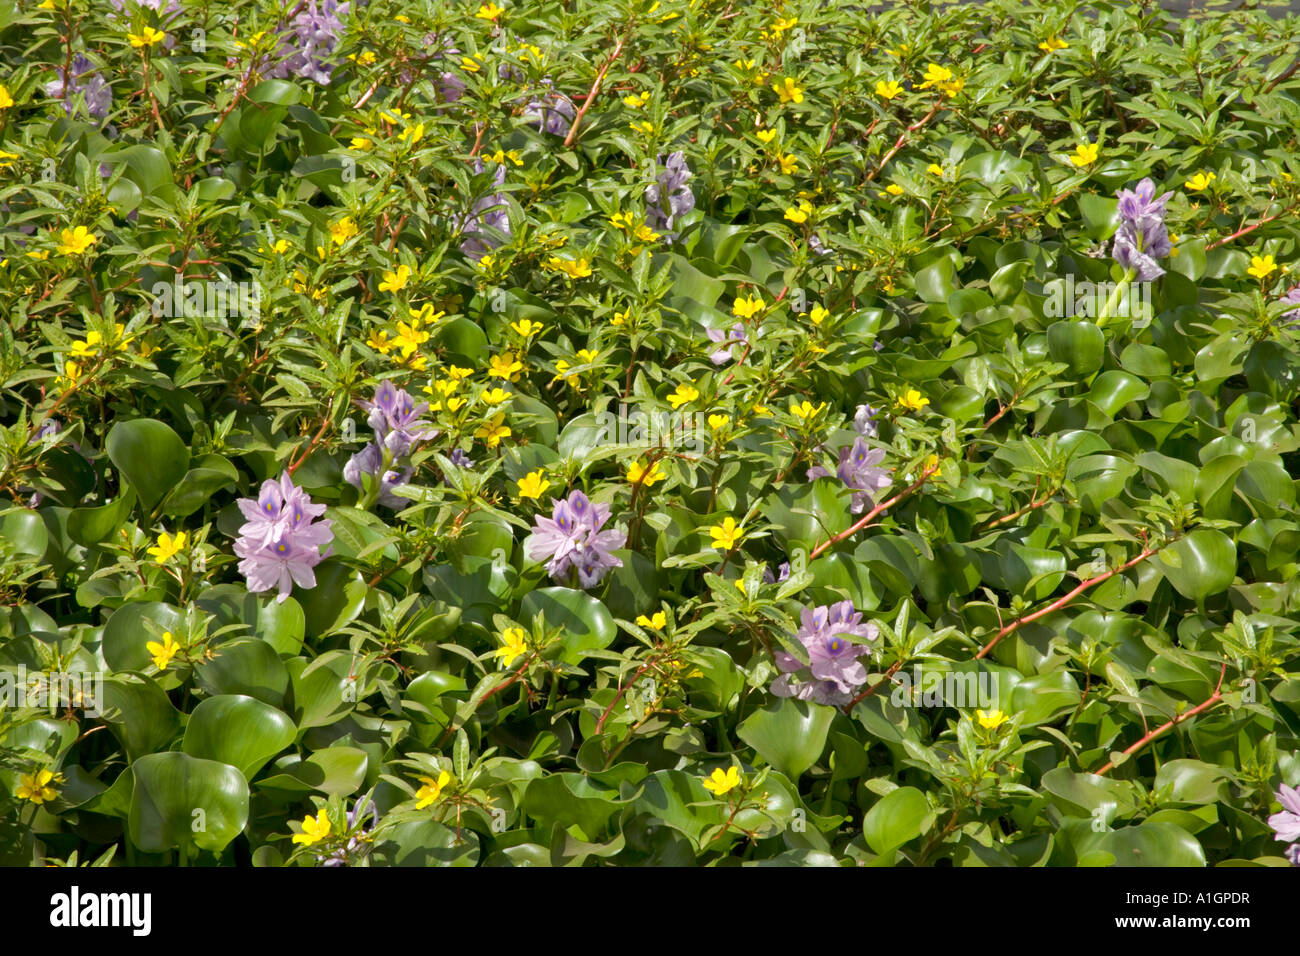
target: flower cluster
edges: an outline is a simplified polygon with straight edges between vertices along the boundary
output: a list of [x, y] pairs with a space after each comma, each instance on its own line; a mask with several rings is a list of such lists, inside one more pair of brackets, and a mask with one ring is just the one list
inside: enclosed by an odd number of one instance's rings
[[850, 702], [854, 694], [867, 680], [867, 671], [860, 658], [871, 655], [871, 649], [862, 645], [877, 639], [880, 631], [874, 622], [863, 623], [861, 613], [856, 611], [852, 602], [846, 600], [835, 604], [802, 609], [801, 627], [796, 636], [808, 653], [810, 661], [806, 666], [788, 652], [776, 652], [776, 663], [782, 674], [770, 687], [776, 696], [796, 698], [841, 707]]
[[611, 553], [625, 543], [626, 535], [617, 529], [601, 530], [609, 516], [609, 505], [592, 503], [582, 492], [574, 490], [566, 500], [551, 499], [554, 506], [552, 517], [537, 516], [535, 529], [525, 544], [527, 556], [534, 561], [546, 560], [546, 568], [552, 579], [558, 582], [566, 580], [574, 571], [582, 588], [589, 588], [599, 583], [610, 568], [622, 567], [622, 561]]
[[279, 480], [269, 479], [263, 482], [258, 498], [241, 498], [237, 503], [246, 520], [232, 549], [241, 560], [237, 568], [246, 578], [249, 591], [256, 593], [278, 587], [277, 602], [287, 599], [294, 583], [304, 588], [315, 587], [314, 567], [332, 552], [329, 547], [323, 554], [319, 548], [330, 545], [332, 539], [331, 520], [315, 521], [326, 509], [326, 505], [313, 504], [308, 495], [294, 484], [286, 471]]
[[1292, 864], [1300, 866], [1300, 789], [1295, 788], [1282, 784], [1277, 797], [1283, 808], [1280, 812], [1269, 817], [1268, 824], [1275, 830], [1275, 839], [1280, 842], [1290, 843], [1285, 855]]
[[394, 487], [408, 482], [415, 469], [407, 463], [401, 464], [417, 443], [435, 438], [438, 434], [421, 416], [429, 410], [427, 403], [417, 404], [409, 393], [394, 386], [390, 380], [384, 380], [376, 390], [373, 402], [359, 403], [369, 413], [367, 420], [375, 435], [375, 441], [351, 457], [342, 470], [344, 479], [360, 490], [364, 490], [361, 474], [367, 474], [380, 481], [378, 503], [393, 508], [405, 507], [407, 501], [391, 493]]
[[[855, 515], [875, 505], [874, 493], [889, 487], [891, 482], [888, 470], [879, 466], [885, 456], [884, 449], [869, 449], [863, 436], [859, 434], [851, 446], [841, 447], [836, 474], [846, 487], [852, 490], [851, 510]], [[807, 472], [808, 481], [831, 476], [829, 470], [821, 466], [812, 466]], [[874, 428], [874, 424], [867, 419], [866, 427]]]
[[[565, 95], [552, 89], [533, 99], [526, 106], [523, 116], [526, 120], [537, 123], [539, 131], [563, 137], [568, 134], [576, 117], [576, 110], [572, 101]], [[548, 87], [552, 84], [548, 81], [544, 81]]]
[[665, 155], [660, 155], [657, 160], [661, 168], [655, 182], [647, 186], [645, 194], [647, 209], [645, 220], [647, 226], [671, 240], [676, 235], [672, 232], [675, 221], [695, 208], [695, 198], [688, 184], [693, 175], [687, 165], [682, 150]]
[[326, 61], [338, 44], [343, 25], [341, 18], [349, 13], [350, 2], [336, 0], [309, 0], [305, 7], [299, 4], [296, 13], [282, 30], [279, 54], [285, 58], [270, 71], [270, 76], [281, 79], [296, 75], [326, 86], [330, 83], [334, 66]]
[[1139, 183], [1135, 190], [1120, 190], [1117, 197], [1121, 223], [1114, 240], [1113, 256], [1124, 269], [1135, 269], [1137, 279], [1144, 282], [1152, 281], [1166, 272], [1155, 260], [1171, 254], [1172, 244], [1165, 225], [1166, 205], [1174, 193], [1170, 192], [1155, 198], [1155, 184], [1149, 177]]
[[[73, 59], [68, 69], [58, 68], [57, 73], [59, 78], [46, 84], [44, 90], [46, 95], [63, 101], [64, 109], [69, 118], [79, 113], [101, 121], [106, 119], [112, 107], [112, 89], [90, 60], [80, 52]], [[84, 101], [84, 109], [79, 109], [79, 97]]]
[[[498, 190], [484, 196], [476, 201], [467, 215], [457, 221], [457, 228], [467, 234], [467, 238], [460, 245], [461, 252], [476, 263], [485, 255], [496, 248], [511, 235], [510, 226], [504, 194]], [[502, 164], [497, 167], [493, 180], [494, 187], [502, 187], [506, 177], [506, 166]], [[475, 172], [480, 174], [484, 171], [481, 161], [477, 160]]]
[[738, 322], [729, 330], [707, 328], [707, 335], [711, 342], [721, 346], [710, 354], [710, 360], [715, 365], [721, 365], [733, 360], [735, 356], [732, 350], [738, 345], [745, 346], [749, 344], [744, 325]]

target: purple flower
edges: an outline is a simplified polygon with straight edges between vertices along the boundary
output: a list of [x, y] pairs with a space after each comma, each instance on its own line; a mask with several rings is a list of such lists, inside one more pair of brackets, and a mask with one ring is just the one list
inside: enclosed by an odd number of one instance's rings
[[810, 250], [817, 256], [829, 255], [833, 250], [826, 245], [817, 234], [813, 234], [809, 238], [808, 242]]
[[[853, 491], [851, 502], [851, 512], [857, 514], [875, 505], [873, 494], [887, 488], [892, 482], [887, 469], [878, 467], [886, 455], [883, 449], [868, 449], [863, 437], [859, 435], [852, 444], [841, 449], [836, 475], [844, 485]], [[807, 470], [808, 481], [830, 476], [830, 472], [822, 466], [813, 466]]]
[[776, 696], [797, 698], [840, 707], [850, 702], [854, 694], [867, 680], [867, 671], [860, 659], [872, 651], [862, 643], [876, 640], [880, 631], [874, 622], [862, 623], [862, 614], [856, 611], [851, 601], [843, 601], [835, 604], [802, 609], [801, 628], [795, 636], [808, 652], [809, 664], [805, 665], [789, 653], [779, 652], [774, 657], [783, 675], [773, 682], [771, 689]]
[[270, 70], [269, 75], [275, 78], [285, 78], [294, 74], [326, 86], [330, 82], [334, 66], [326, 61], [339, 43], [339, 35], [343, 28], [342, 17], [348, 15], [350, 2], [336, 0], [310, 0], [281, 30], [281, 42], [279, 53], [284, 59]]
[[475, 462], [462, 450], [457, 448], [452, 450], [447, 457], [455, 466], [463, 468], [471, 468]]
[[1159, 197], [1155, 196], [1155, 183], [1147, 177], [1139, 183], [1135, 190], [1120, 190], [1117, 196], [1121, 224], [1116, 234], [1113, 249], [1114, 258], [1124, 269], [1135, 269], [1139, 281], [1152, 281], [1166, 272], [1156, 260], [1170, 254], [1172, 247], [1165, 225], [1166, 205], [1173, 193], [1169, 192]]
[[[68, 70], [61, 67], [56, 70], [59, 78], [46, 84], [44, 90], [46, 95], [62, 101], [66, 114], [70, 117], [79, 112], [102, 121], [107, 118], [112, 106], [112, 90], [90, 59], [78, 53], [73, 59]], [[84, 98], [84, 109], [79, 108], [78, 97]]]
[[379, 445], [371, 443], [360, 452], [353, 455], [344, 466], [342, 473], [345, 481], [362, 491], [364, 486], [361, 475], [365, 473], [379, 479], [380, 489], [377, 500], [379, 504], [395, 509], [405, 508], [411, 502], [392, 493], [394, 487], [408, 482], [413, 473], [413, 469], [409, 468], [400, 471], [390, 468], [384, 469], [383, 452]]
[[546, 569], [554, 581], [563, 581], [574, 573], [581, 587], [588, 588], [598, 584], [610, 568], [623, 566], [620, 559], [612, 555], [611, 550], [623, 547], [627, 536], [617, 529], [601, 530], [609, 516], [609, 505], [592, 503], [582, 492], [575, 490], [564, 500], [552, 499], [554, 508], [551, 518], [537, 515], [535, 528], [524, 545], [530, 561], [547, 560]]
[[408, 503], [391, 492], [394, 487], [408, 482], [415, 469], [400, 460], [405, 458], [417, 443], [435, 438], [438, 433], [421, 417], [428, 409], [427, 403], [417, 404], [409, 393], [394, 386], [390, 380], [383, 380], [376, 390], [373, 401], [358, 403], [369, 413], [367, 420], [375, 435], [375, 441], [351, 457], [344, 467], [343, 478], [359, 490], [365, 490], [361, 474], [367, 474], [379, 480], [378, 502], [386, 507], [401, 508]]
[[687, 165], [682, 150], [666, 155], [661, 154], [657, 160], [661, 167], [655, 182], [646, 187], [645, 198], [647, 205], [646, 224], [652, 229], [672, 240], [676, 235], [672, 232], [676, 219], [694, 210], [695, 198], [688, 184], [693, 175]]
[[[1300, 840], [1300, 790], [1282, 784], [1276, 796], [1284, 810], [1269, 817], [1267, 823], [1275, 830], [1275, 839], [1280, 842], [1294, 843]], [[1289, 857], [1294, 855], [1293, 851], [1297, 848], [1293, 846], [1288, 851]], [[1291, 862], [1298, 862], [1294, 858]]]
[[[502, 244], [502, 237], [509, 239], [511, 232], [504, 192], [496, 191], [477, 200], [467, 215], [456, 220], [455, 227], [469, 236], [460, 245], [461, 252], [475, 262]], [[506, 168], [504, 164], [498, 166], [492, 181], [496, 187], [503, 186], [506, 176]], [[483, 173], [482, 162], [476, 159], [476, 173]]]
[[421, 417], [428, 409], [427, 403], [416, 404], [411, 395], [404, 390], [396, 388], [390, 380], [385, 380], [377, 387], [373, 402], [360, 402], [361, 407], [369, 412], [367, 422], [376, 433], [376, 439], [396, 458], [405, 456], [416, 443], [436, 437], [437, 432]]
[[878, 426], [875, 419], [881, 410], [875, 409], [866, 403], [857, 407], [853, 421], [855, 431], [863, 437], [874, 438], [878, 437]]
[[[555, 135], [567, 135], [576, 117], [576, 110], [572, 101], [565, 95], [552, 89], [528, 102], [523, 113], [523, 118], [537, 123], [539, 131]], [[545, 85], [551, 85], [548, 79]]]
[[315, 521], [326, 509], [325, 505], [313, 504], [304, 491], [294, 485], [286, 471], [279, 481], [269, 479], [263, 483], [258, 497], [241, 499], [236, 503], [247, 520], [239, 530], [240, 536], [232, 547], [240, 560], [238, 567], [246, 579], [249, 591], [256, 593], [275, 587], [279, 588], [278, 603], [288, 597], [294, 583], [304, 588], [315, 587], [314, 567], [330, 553], [330, 547], [323, 554], [319, 548], [329, 545], [333, 538], [330, 520]]
[[[1286, 304], [1300, 306], [1300, 284], [1291, 289], [1281, 297], [1280, 301]], [[1285, 312], [1282, 317], [1289, 320], [1294, 321], [1300, 320], [1300, 307], [1292, 310]]]
[[733, 351], [736, 345], [748, 345], [744, 324], [737, 322], [729, 331], [710, 328], [706, 329], [708, 337], [713, 343], [721, 343], [727, 340], [727, 344], [714, 351], [710, 355], [710, 359], [714, 365], [721, 365], [736, 358]]

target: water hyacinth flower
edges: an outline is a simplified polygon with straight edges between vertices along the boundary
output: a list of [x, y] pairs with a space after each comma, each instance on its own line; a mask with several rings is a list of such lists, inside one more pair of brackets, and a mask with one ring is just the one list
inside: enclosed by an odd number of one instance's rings
[[881, 410], [874, 408], [867, 404], [857, 406], [853, 422], [855, 431], [863, 437], [872, 438], [878, 437], [878, 426], [875, 419]]
[[715, 343], [727, 343], [711, 353], [710, 359], [714, 365], [721, 365], [735, 359], [734, 348], [738, 345], [749, 345], [743, 324], [738, 322], [729, 330], [708, 328], [706, 332], [710, 340]]
[[[59, 78], [46, 84], [43, 89], [46, 95], [62, 101], [65, 112], [69, 117], [79, 114], [102, 121], [106, 119], [112, 107], [112, 90], [91, 60], [82, 54], [76, 54], [67, 70], [61, 67], [56, 70]], [[79, 100], [84, 102], [84, 109], [80, 104]]]
[[1151, 281], [1166, 273], [1156, 260], [1170, 254], [1172, 247], [1165, 224], [1166, 204], [1174, 193], [1168, 192], [1159, 197], [1155, 196], [1155, 184], [1149, 177], [1142, 180], [1134, 190], [1121, 189], [1117, 195], [1121, 223], [1113, 244], [1113, 256], [1123, 268], [1136, 270], [1136, 278], [1144, 282]]
[[[559, 92], [551, 89], [530, 101], [525, 108], [523, 117], [531, 122], [536, 122], [539, 131], [555, 135], [567, 135], [576, 117], [576, 109], [571, 99]], [[551, 84], [548, 79], [545, 84], [550, 88]]]
[[835, 604], [802, 609], [801, 626], [796, 637], [808, 652], [810, 663], [805, 665], [787, 652], [776, 652], [776, 662], [783, 675], [771, 684], [772, 693], [780, 697], [790, 697], [835, 706], [847, 705], [867, 679], [867, 671], [860, 658], [871, 655], [871, 649], [863, 644], [877, 639], [880, 628], [873, 622], [864, 622], [852, 602], [846, 600]]
[[1283, 318], [1288, 320], [1295, 321], [1300, 320], [1300, 284], [1291, 289], [1281, 297], [1280, 301], [1288, 305], [1293, 305], [1298, 307], [1283, 313]]
[[[856, 514], [875, 506], [874, 494], [890, 486], [892, 482], [887, 469], [879, 467], [885, 456], [884, 449], [870, 449], [860, 434], [852, 444], [841, 449], [836, 475], [845, 486], [852, 490], [851, 511]], [[813, 466], [807, 470], [807, 479], [812, 481], [820, 477], [830, 477], [830, 472], [822, 466]]]
[[671, 240], [676, 237], [672, 227], [678, 218], [692, 211], [695, 207], [695, 198], [688, 184], [693, 175], [687, 165], [682, 150], [665, 155], [661, 154], [657, 161], [661, 168], [655, 182], [647, 186], [645, 194], [647, 209], [645, 220], [647, 226]]
[[416, 403], [409, 393], [395, 387], [390, 380], [384, 380], [376, 389], [373, 401], [359, 403], [368, 413], [367, 422], [374, 432], [375, 441], [351, 457], [342, 470], [344, 479], [359, 490], [364, 490], [362, 475], [367, 474], [379, 480], [378, 504], [395, 509], [404, 507], [407, 502], [393, 493], [394, 488], [409, 481], [415, 469], [402, 461], [418, 443], [433, 439], [439, 433], [421, 416], [429, 410], [427, 403]]
[[278, 587], [277, 602], [282, 602], [288, 597], [294, 583], [304, 588], [315, 587], [314, 567], [332, 552], [328, 546], [323, 554], [319, 549], [332, 543], [331, 520], [315, 521], [327, 510], [325, 505], [312, 503], [310, 497], [294, 484], [286, 471], [279, 480], [269, 479], [262, 484], [258, 497], [241, 499], [236, 503], [247, 520], [240, 528], [233, 552], [242, 559], [237, 567], [247, 580], [248, 591], [255, 593]]
[[[504, 193], [496, 191], [477, 200], [463, 219], [457, 221], [456, 227], [469, 236], [460, 245], [461, 252], [475, 262], [510, 238], [511, 230]], [[503, 186], [506, 176], [506, 165], [500, 164], [494, 173], [493, 184], [497, 187]], [[476, 159], [476, 174], [484, 171], [481, 161]]]
[[525, 543], [525, 550], [531, 561], [546, 560], [546, 570], [554, 581], [563, 582], [575, 573], [581, 587], [588, 588], [598, 584], [610, 568], [622, 567], [622, 561], [610, 552], [622, 547], [626, 539], [625, 533], [616, 529], [602, 530], [609, 516], [609, 505], [591, 502], [581, 491], [574, 490], [565, 500], [552, 499], [553, 512], [551, 517], [537, 516], [534, 530]]
[[270, 71], [269, 76], [282, 79], [294, 75], [325, 85], [330, 83], [334, 66], [327, 61], [337, 46], [343, 26], [342, 18], [349, 13], [350, 2], [335, 0], [309, 0], [306, 5], [294, 4], [295, 14], [281, 29], [281, 44], [278, 52], [285, 58]]
[[1275, 832], [1275, 839], [1280, 842], [1287, 842], [1292, 844], [1286, 851], [1287, 858], [1295, 865], [1300, 865], [1300, 789], [1295, 788], [1282, 784], [1276, 796], [1283, 808], [1280, 812], [1272, 815], [1267, 820], [1268, 824]]

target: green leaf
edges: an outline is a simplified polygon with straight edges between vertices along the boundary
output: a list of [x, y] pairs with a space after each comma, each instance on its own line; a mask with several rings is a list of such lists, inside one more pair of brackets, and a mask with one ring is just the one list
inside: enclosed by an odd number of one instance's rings
[[292, 743], [297, 729], [285, 713], [251, 697], [236, 695], [220, 695], [200, 702], [190, 716], [182, 743], [182, 751], [194, 757], [216, 761], [234, 766], [249, 780], [272, 758]]
[[560, 643], [559, 660], [571, 664], [579, 664], [588, 656], [587, 652], [608, 647], [614, 640], [616, 630], [612, 616], [600, 601], [580, 591], [559, 587], [550, 587], [529, 592], [521, 602], [520, 617], [523, 622], [529, 622], [540, 612], [549, 628], [563, 628]]
[[736, 734], [775, 769], [796, 781], [802, 773], [816, 762], [824, 750], [829, 729], [836, 714], [835, 708], [790, 698], [782, 698], [755, 712], [737, 727]]
[[176, 433], [165, 423], [151, 419], [135, 419], [114, 424], [108, 433], [105, 446], [109, 458], [134, 489], [145, 511], [152, 511], [155, 505], [179, 483], [186, 474], [190, 456], [189, 449]]
[[933, 813], [923, 792], [911, 787], [901, 787], [892, 791], [874, 804], [864, 817], [862, 826], [864, 838], [873, 851], [882, 855], [900, 847], [923, 833], [933, 819]]
[[146, 852], [159, 853], [177, 848], [187, 852], [192, 848], [220, 852], [242, 831], [248, 821], [248, 785], [243, 775], [234, 767], [215, 761], [199, 759], [184, 753], [175, 752], [145, 755], [131, 766], [134, 784], [128, 819], [128, 832], [133, 845]]

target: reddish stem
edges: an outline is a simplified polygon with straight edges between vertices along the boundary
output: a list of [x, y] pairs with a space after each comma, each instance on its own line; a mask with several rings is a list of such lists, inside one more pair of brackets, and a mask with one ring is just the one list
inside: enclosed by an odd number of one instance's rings
[[880, 514], [917, 490], [939, 469], [935, 468], [925, 470], [917, 481], [892, 498], [876, 506], [861, 519], [846, 530], [818, 545], [809, 556], [809, 561], [817, 558], [828, 549], [839, 542], [851, 536], [864, 527]]
[[[1215, 704], [1222, 698], [1221, 689], [1226, 673], [1227, 661], [1222, 664], [1218, 682], [1211, 697], [1199, 705], [1175, 717], [1156, 729], [1149, 732], [1137, 742], [1122, 752], [1125, 756], [1130, 756], [1138, 751], [1156, 737], [1171, 729], [1176, 725], [1202, 712]], [[1099, 775], [1104, 775], [1114, 767], [1114, 763], [1109, 761], [1095, 773]]]
[[1020, 618], [1005, 626], [975, 655], [975, 659], [982, 659], [1006, 636], [1019, 628], [1061, 608], [1088, 589], [1107, 580], [1113, 576], [1129, 569], [1156, 553], [1156, 549], [1145, 548], [1139, 555], [1122, 565], [1093, 578], [1086, 579], [1071, 591], [1041, 610]]

